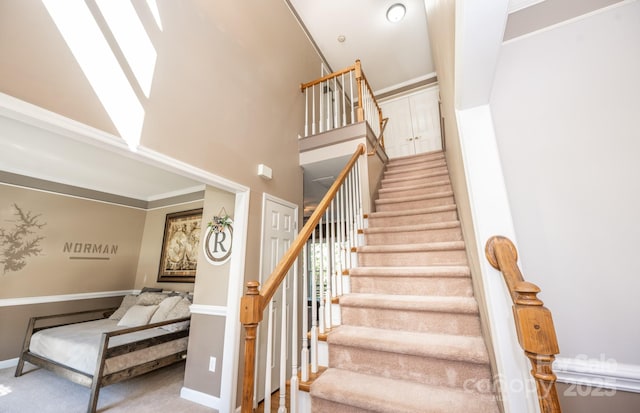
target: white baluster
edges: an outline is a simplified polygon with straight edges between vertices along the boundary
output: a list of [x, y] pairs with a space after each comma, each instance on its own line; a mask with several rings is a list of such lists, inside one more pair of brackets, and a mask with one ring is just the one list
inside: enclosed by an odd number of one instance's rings
[[307, 87], [305, 90], [305, 130], [304, 135], [305, 137], [309, 136], [309, 132], [308, 115], [309, 107], [308, 100], [309, 96], [308, 89]]
[[342, 126], [346, 126], [347, 119], [346, 118], [346, 112], [345, 93], [346, 95], [345, 88], [344, 73], [342, 73], [341, 78], [341, 83], [342, 87], [341, 87], [342, 107]]
[[324, 310], [325, 312], [324, 303], [324, 254], [323, 231], [323, 222], [322, 217], [319, 222], [319, 239], [320, 249], [319, 253], [320, 257], [319, 274], [319, 308], [319, 322], [318, 320], [319, 328], [319, 333], [324, 335], [325, 331], [325, 327]]
[[339, 92], [338, 91], [337, 77], [334, 77], [334, 94], [333, 98], [334, 104], [334, 121], [333, 128], [338, 128], [340, 124], [339, 121], [339, 109], [338, 105], [339, 101], [338, 97], [335, 95]]
[[[293, 293], [291, 332], [292, 336], [291, 343], [292, 348], [291, 352], [292, 356], [290, 387], [290, 407], [289, 409], [291, 413], [297, 413], [297, 399], [299, 386], [298, 375], [298, 359], [297, 355], [298, 335], [298, 265], [298, 259], [296, 259], [293, 268]], [[305, 305], [301, 307], [304, 311], [303, 319], [306, 319], [307, 315], [306, 307], [306, 300], [304, 300]], [[303, 257], [306, 255], [306, 245], [303, 249]], [[306, 284], [304, 289], [306, 292]], [[306, 335], [306, 327], [304, 330]], [[304, 362], [303, 358], [300, 362]], [[303, 259], [303, 266], [305, 259]]]
[[331, 93], [329, 80], [326, 81], [325, 93], [326, 97], [325, 96], [326, 110], [326, 129], [327, 131], [331, 129]]
[[325, 291], [325, 328], [329, 330], [332, 326], [332, 301], [331, 282], [332, 262], [330, 254], [331, 253], [330, 236], [330, 226], [329, 207], [325, 212], [325, 224], [326, 246], [326, 251], [323, 255], [325, 256], [327, 262], [325, 274], [323, 282]]
[[315, 93], [316, 85], [312, 86], [312, 131], [312, 135], [316, 135], [316, 119], [315, 102], [316, 98], [315, 97]]
[[[287, 321], [288, 316], [287, 295], [287, 288], [285, 288], [287, 282], [285, 279], [280, 288], [282, 289], [281, 310], [281, 323], [280, 346], [280, 366], [279, 397], [279, 402], [278, 413], [287, 413], [286, 404], [286, 383], [287, 371], [286, 367], [287, 361], [288, 350], [287, 339], [288, 325]], [[289, 275], [286, 276], [288, 279]]]
[[319, 103], [319, 111], [320, 109], [319, 118], [319, 133], [322, 133], [324, 130], [324, 123], [325, 125], [324, 116], [324, 111], [325, 107], [324, 100], [325, 99], [324, 84], [326, 82], [321, 82], [319, 85], [319, 96], [320, 94]]
[[270, 399], [271, 391], [271, 375], [272, 371], [271, 367], [273, 362], [272, 352], [273, 352], [273, 305], [273, 299], [269, 302], [268, 312], [269, 316], [267, 326], [268, 324], [267, 333], [267, 347], [265, 365], [265, 373], [264, 394], [265, 396], [264, 401], [264, 405], [265, 411], [270, 411], [271, 397]]
[[[309, 365], [310, 359], [308, 347], [309, 343], [307, 335], [309, 331], [309, 323], [308, 290], [309, 286], [308, 281], [308, 270], [309, 272], [307, 255], [308, 243], [303, 249], [303, 299], [302, 330], [302, 345], [300, 365], [301, 371], [301, 381], [305, 382], [309, 380]], [[298, 291], [295, 288], [294, 291]]]
[[312, 233], [312, 247], [311, 252], [312, 256], [311, 260], [312, 282], [312, 295], [311, 299], [312, 311], [311, 345], [311, 373], [318, 373], [318, 324], [317, 320], [318, 318], [316, 302], [317, 293], [316, 282], [317, 279], [316, 272], [317, 254], [315, 236], [315, 229]]

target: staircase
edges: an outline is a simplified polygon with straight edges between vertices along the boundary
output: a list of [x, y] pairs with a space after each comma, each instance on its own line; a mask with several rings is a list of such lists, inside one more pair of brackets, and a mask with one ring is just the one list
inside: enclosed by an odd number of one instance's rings
[[311, 386], [312, 411], [318, 413], [336, 412], [340, 413], [379, 412], [391, 413], [438, 412], [490, 413], [499, 411], [491, 386], [492, 381], [488, 354], [481, 333], [477, 303], [474, 299], [465, 248], [443, 152], [431, 153], [389, 160], [374, 212], [368, 218], [368, 228], [364, 230], [365, 245], [357, 249], [358, 267], [350, 271], [351, 293], [340, 298], [341, 325], [330, 332], [327, 338], [329, 353], [329, 366]]

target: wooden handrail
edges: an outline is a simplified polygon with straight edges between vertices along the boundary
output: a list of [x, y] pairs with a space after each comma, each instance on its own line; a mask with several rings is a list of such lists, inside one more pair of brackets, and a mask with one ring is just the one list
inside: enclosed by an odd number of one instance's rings
[[552, 364], [559, 351], [556, 334], [550, 310], [545, 307], [537, 295], [542, 290], [534, 284], [525, 281], [517, 264], [517, 250], [515, 246], [508, 238], [501, 236], [494, 236], [486, 242], [485, 253], [489, 263], [503, 274], [513, 302], [513, 312], [519, 342], [532, 366], [531, 373], [536, 382], [541, 413], [561, 413], [555, 382], [557, 378], [552, 369]]
[[352, 65], [336, 72], [331, 73], [324, 76], [318, 79], [300, 85], [301, 90], [303, 93], [305, 89], [316, 85], [339, 76], [343, 74], [348, 73], [356, 69], [356, 65]]
[[366, 153], [366, 148], [365, 144], [359, 144], [355, 152], [319, 204], [287, 251], [274, 269], [261, 290], [259, 290], [259, 281], [247, 281], [247, 293], [241, 298], [240, 315], [240, 322], [245, 326], [245, 340], [244, 363], [243, 385], [241, 413], [252, 413], [253, 395], [255, 374], [256, 329], [262, 319], [264, 310], [284, 279], [323, 215], [329, 206], [360, 156]]

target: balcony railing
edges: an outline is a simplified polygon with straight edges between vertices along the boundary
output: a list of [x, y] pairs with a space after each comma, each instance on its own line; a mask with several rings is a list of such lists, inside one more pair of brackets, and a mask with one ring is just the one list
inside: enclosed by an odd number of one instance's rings
[[307, 83], [301, 84], [301, 89], [305, 96], [305, 137], [328, 131], [366, 120], [377, 138], [381, 135], [383, 119], [382, 112], [369, 83], [362, 69], [360, 61], [356, 60], [355, 64]]

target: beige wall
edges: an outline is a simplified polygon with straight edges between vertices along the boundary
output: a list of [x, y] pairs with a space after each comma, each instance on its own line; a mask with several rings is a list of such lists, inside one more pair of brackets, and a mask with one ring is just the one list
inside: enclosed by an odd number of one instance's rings
[[[17, 205], [26, 213], [39, 214], [38, 221], [45, 224], [41, 229], [34, 228], [34, 236], [42, 236], [41, 254], [26, 258], [26, 266], [20, 270], [8, 272], [2, 275], [2, 286], [0, 298], [12, 298], [124, 290], [133, 288], [144, 224], [145, 211], [121, 206], [0, 184], [0, 227], [10, 232], [16, 219], [13, 203]], [[110, 253], [104, 254], [104, 245]], [[93, 251], [98, 246], [102, 252]], [[91, 252], [85, 252], [87, 244]]]
[[640, 394], [636, 393], [606, 389], [581, 385], [558, 383], [557, 388], [561, 407], [563, 412], [570, 413], [600, 413], [604, 412], [627, 413], [637, 413], [640, 409]]
[[[249, 216], [245, 268], [246, 279], [258, 279], [261, 219], [261, 194], [265, 192], [297, 204], [302, 205], [302, 172], [298, 165], [297, 136], [303, 132], [304, 104], [298, 85], [319, 75], [320, 59], [284, 2], [280, 0], [253, 2], [222, 2], [203, 0], [157, 2], [164, 29], [158, 30], [144, 1], [134, 0], [134, 4], [157, 53], [153, 84], [148, 99], [134, 86], [144, 112], [141, 145], [250, 188]], [[40, 1], [36, 0], [6, 0], [0, 6], [0, 91], [111, 133], [118, 134], [116, 129]], [[220, 296], [211, 293], [209, 283], [200, 294], [196, 280], [196, 297], [207, 303], [218, 303]], [[267, 182], [257, 176], [256, 169], [261, 162], [273, 169], [273, 179]], [[198, 341], [198, 323], [194, 328], [195, 345], [208, 345]], [[137, 286], [143, 284], [144, 271], [134, 280]], [[194, 385], [210, 395], [213, 387]], [[135, 81], [128, 71], [124, 71], [133, 86]]]

